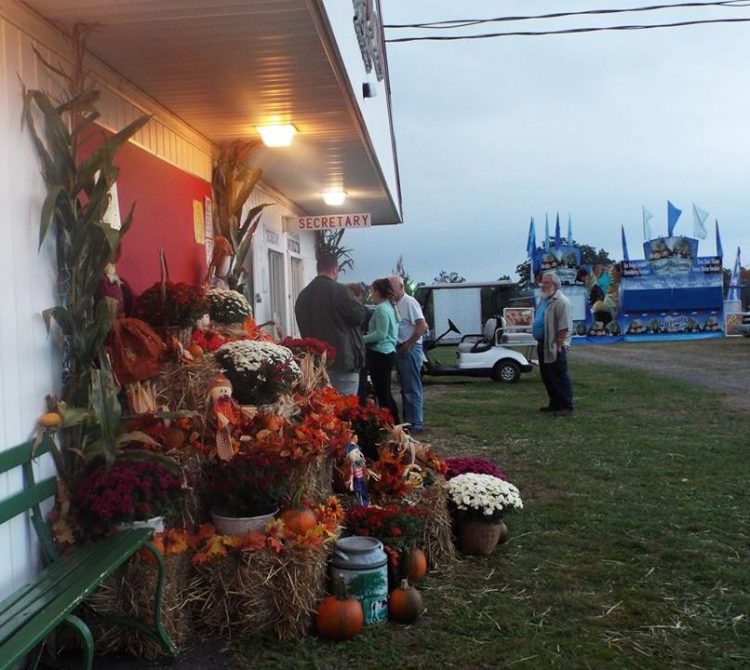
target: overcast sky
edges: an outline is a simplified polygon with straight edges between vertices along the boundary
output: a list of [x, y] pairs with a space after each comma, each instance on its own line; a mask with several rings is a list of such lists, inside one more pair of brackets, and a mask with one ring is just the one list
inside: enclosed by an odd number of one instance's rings
[[[693, 235], [692, 202], [710, 212], [710, 234], [699, 246], [700, 255], [715, 254], [713, 220], [718, 218], [727, 267], [731, 269], [738, 244], [744, 251], [743, 266], [750, 258], [750, 23], [559, 36], [389, 44], [387, 49], [405, 224], [345, 234], [344, 245], [354, 249], [355, 269], [342, 276], [343, 281], [368, 281], [391, 272], [400, 253], [411, 278], [429, 283], [442, 270], [457, 272], [470, 281], [491, 281], [506, 273], [516, 280], [515, 266], [524, 260], [530, 216], [537, 222], [537, 241], [543, 238], [545, 213], [549, 214], [551, 230], [558, 211], [564, 236], [571, 213], [574, 239], [621, 258], [620, 225], [624, 224], [631, 258], [642, 258], [642, 204], [655, 214], [651, 224], [654, 234], [666, 234], [668, 198], [683, 211], [674, 233]], [[504, 1], [381, 0], [384, 24], [389, 24], [639, 6], [638, 2], [600, 0], [555, 2], [540, 0]], [[584, 26], [669, 22], [701, 18], [750, 17], [750, 7], [683, 9], [602, 18], [582, 17], [561, 20], [486, 24], [463, 34], [523, 30], [546, 30]], [[386, 38], [428, 33], [424, 30], [386, 30]]]

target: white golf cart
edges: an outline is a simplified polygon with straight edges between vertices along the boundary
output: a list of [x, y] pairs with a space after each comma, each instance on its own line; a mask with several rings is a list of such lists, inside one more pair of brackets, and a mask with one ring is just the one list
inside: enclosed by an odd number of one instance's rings
[[[515, 383], [520, 379], [520, 375], [531, 371], [534, 365], [531, 359], [537, 343], [528, 332], [506, 332], [503, 317], [489, 318], [485, 323], [482, 334], [463, 336], [457, 347], [457, 358], [456, 365], [445, 365], [428, 356], [423, 368], [423, 374], [429, 376], [468, 376], [489, 377], [498, 382]], [[441, 339], [450, 332], [461, 334], [460, 330], [448, 319], [448, 329], [434, 340], [426, 340], [423, 347], [428, 351], [438, 346]]]

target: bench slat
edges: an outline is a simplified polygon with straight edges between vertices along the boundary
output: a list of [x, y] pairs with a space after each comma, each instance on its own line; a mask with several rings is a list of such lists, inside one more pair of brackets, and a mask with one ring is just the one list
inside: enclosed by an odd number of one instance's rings
[[14, 591], [0, 603], [0, 620], [5, 620], [8, 616], [12, 606], [24, 598], [30, 592], [35, 589], [49, 588], [59, 579], [59, 575], [71, 570], [77, 563], [88, 561], [88, 555], [98, 550], [97, 543], [87, 543], [79, 546], [73, 551], [65, 555], [35, 575], [31, 580]]
[[22, 444], [0, 452], [0, 475], [22, 465], [27, 462], [50, 451], [51, 447], [51, 438], [45, 435], [41, 442], [35, 448], [32, 441]]
[[[57, 561], [44, 571], [44, 586], [26, 591], [25, 596], [16, 601], [7, 612], [2, 612], [2, 618], [7, 621], [0, 629], [0, 658], [11, 656], [16, 658], [30, 650], [38, 642], [40, 629], [51, 630], [55, 627], [92, 592], [98, 587], [103, 579], [115, 570], [150, 539], [151, 532], [148, 528], [124, 532], [95, 544], [82, 561], [68, 561], [63, 570], [57, 567]], [[78, 559], [79, 552], [74, 552], [73, 557]]]
[[55, 495], [57, 478], [55, 477], [50, 477], [27, 487], [17, 493], [12, 495], [0, 502], [0, 524], [4, 523], [9, 520], [47, 499]]

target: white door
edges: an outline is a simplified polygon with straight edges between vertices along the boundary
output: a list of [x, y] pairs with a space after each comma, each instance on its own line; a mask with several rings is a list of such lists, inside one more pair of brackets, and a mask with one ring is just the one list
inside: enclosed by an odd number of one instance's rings
[[284, 277], [284, 257], [281, 253], [269, 250], [269, 271], [271, 302], [272, 318], [280, 329], [285, 336], [289, 331], [287, 321], [286, 296]]
[[[292, 306], [296, 305], [296, 301], [303, 287], [304, 278], [303, 269], [303, 264], [301, 259], [292, 257], [290, 260], [290, 271], [291, 293]], [[291, 332], [295, 337], [299, 337], [299, 332], [296, 319], [292, 319], [292, 323]]]

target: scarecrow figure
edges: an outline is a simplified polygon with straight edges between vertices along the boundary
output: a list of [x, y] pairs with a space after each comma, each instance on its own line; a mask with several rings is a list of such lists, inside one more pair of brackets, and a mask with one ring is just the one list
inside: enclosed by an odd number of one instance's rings
[[365, 507], [369, 506], [369, 497], [367, 487], [367, 477], [380, 478], [376, 473], [368, 471], [365, 458], [356, 442], [356, 436], [353, 442], [349, 443], [345, 448], [346, 457], [349, 463], [350, 473], [347, 482], [349, 490], [353, 491], [357, 499], [359, 505]]
[[223, 460], [230, 460], [234, 455], [234, 450], [232, 445], [231, 436], [233, 429], [241, 423], [243, 416], [242, 408], [232, 397], [232, 384], [224, 375], [219, 374], [212, 379], [206, 399], [207, 403], [211, 403], [209, 422], [215, 425], [215, 440], [218, 457]]

